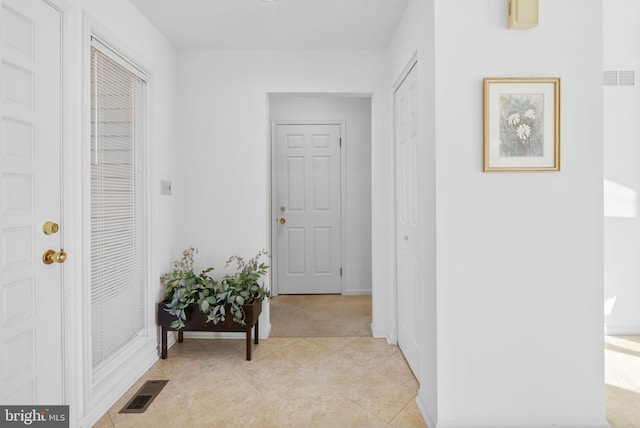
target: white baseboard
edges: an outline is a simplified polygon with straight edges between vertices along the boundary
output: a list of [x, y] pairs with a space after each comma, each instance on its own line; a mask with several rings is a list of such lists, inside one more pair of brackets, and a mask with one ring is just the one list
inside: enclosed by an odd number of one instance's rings
[[388, 339], [388, 330], [384, 329], [378, 329], [373, 325], [375, 324], [371, 323], [371, 328], [372, 336], [375, 338], [383, 338]]
[[187, 339], [191, 338], [194, 339], [246, 339], [246, 333], [240, 332], [210, 332], [188, 331], [184, 331], [184, 338]]
[[[188, 331], [184, 331], [184, 339], [190, 338], [197, 339], [246, 339], [246, 333], [242, 332], [210, 332]], [[259, 330], [259, 339], [268, 339], [271, 331], [271, 323], [264, 323], [267, 325], [265, 326], [261, 323]]]
[[[177, 343], [177, 332], [173, 331], [168, 331], [167, 334], [167, 350], [171, 349]], [[160, 356], [161, 354], [161, 339], [159, 335], [158, 337], [157, 350], [158, 355]]]
[[419, 409], [422, 415], [424, 420], [428, 427], [436, 427], [437, 425], [434, 417], [429, 413], [427, 405], [422, 394], [419, 393], [416, 398], [416, 402]]
[[259, 339], [268, 339], [272, 330], [272, 324], [269, 322], [262, 322], [260, 323], [259, 334]]
[[611, 325], [613, 326], [605, 325], [605, 335], [615, 336], [630, 335], [640, 335], [640, 325], [619, 326]]
[[355, 289], [351, 290], [346, 290], [341, 294], [346, 296], [361, 295], [372, 295], [372, 290], [370, 289]]
[[605, 421], [551, 421], [537, 422], [515, 421], [484, 421], [480, 422], [472, 421], [466, 422], [439, 422], [434, 425], [429, 425], [429, 427], [442, 428], [610, 428], [610, 425]]

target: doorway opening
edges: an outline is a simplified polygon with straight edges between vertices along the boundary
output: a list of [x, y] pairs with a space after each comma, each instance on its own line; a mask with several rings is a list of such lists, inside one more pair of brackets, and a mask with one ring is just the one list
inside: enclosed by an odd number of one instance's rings
[[[338, 317], [342, 306], [355, 309], [364, 305], [365, 309], [356, 311], [367, 319], [367, 329], [370, 336], [371, 305], [371, 94], [279, 94], [268, 94], [271, 146], [271, 210], [270, 214], [272, 267], [271, 287], [276, 297], [272, 302], [271, 321], [274, 334], [278, 334], [278, 327], [287, 323], [287, 316], [300, 316], [300, 310], [316, 318], [316, 332], [306, 329], [304, 335], [320, 335], [321, 324], [328, 324], [332, 309]], [[347, 303], [351, 297], [353, 304]]]
[[288, 295], [280, 294], [271, 300], [271, 337], [372, 337], [371, 328], [371, 295], [340, 295], [336, 294], [308, 295]]

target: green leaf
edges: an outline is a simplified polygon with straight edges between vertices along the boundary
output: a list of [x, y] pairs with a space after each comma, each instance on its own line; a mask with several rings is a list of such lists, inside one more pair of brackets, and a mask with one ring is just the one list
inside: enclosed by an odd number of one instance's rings
[[201, 302], [201, 306], [200, 304], [201, 310], [203, 312], [207, 312], [210, 306], [209, 302], [207, 299], [203, 299]]
[[183, 321], [179, 319], [177, 319], [171, 323], [171, 327], [173, 328], [180, 329], [185, 327], [185, 325]]

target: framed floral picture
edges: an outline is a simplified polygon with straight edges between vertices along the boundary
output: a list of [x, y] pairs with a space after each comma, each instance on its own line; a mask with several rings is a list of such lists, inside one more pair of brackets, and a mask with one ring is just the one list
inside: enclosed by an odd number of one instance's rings
[[483, 83], [484, 146], [483, 167], [484, 172], [499, 171], [560, 171], [560, 78], [484, 78]]

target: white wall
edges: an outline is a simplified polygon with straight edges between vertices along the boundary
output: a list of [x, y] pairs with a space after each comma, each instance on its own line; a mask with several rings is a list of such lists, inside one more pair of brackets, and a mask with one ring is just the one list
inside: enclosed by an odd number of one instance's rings
[[[540, 1], [540, 25], [530, 30], [507, 30], [507, 2], [502, 0], [435, 0], [437, 269], [438, 347], [438, 427], [485, 426], [604, 426], [603, 328], [602, 109], [602, 1]], [[562, 78], [561, 137], [562, 171], [553, 173], [482, 173], [482, 78], [503, 76], [556, 76]]]
[[270, 95], [269, 100], [270, 121], [295, 120], [345, 120], [345, 155], [342, 162], [346, 162], [346, 228], [343, 238], [346, 242], [345, 264], [343, 268], [344, 294], [364, 294], [371, 293], [371, 101], [370, 97], [354, 96], [306, 96]]
[[150, 313], [149, 318], [151, 323], [144, 349], [139, 351], [136, 356], [123, 362], [105, 384], [106, 390], [91, 392], [91, 381], [83, 371], [92, 372], [83, 352], [87, 345], [81, 326], [86, 325], [83, 316], [87, 303], [81, 298], [88, 295], [86, 279], [90, 274], [82, 264], [85, 255], [90, 254], [88, 232], [84, 227], [90, 223], [88, 217], [89, 177], [88, 148], [85, 136], [87, 115], [88, 57], [85, 50], [88, 40], [87, 25], [98, 27], [113, 45], [145, 67], [151, 76], [149, 87], [149, 183], [150, 187], [149, 202], [151, 223], [149, 230], [151, 240], [150, 281], [151, 299], [158, 300], [162, 293], [158, 279], [162, 270], [169, 264], [173, 255], [170, 250], [175, 239], [174, 227], [175, 221], [173, 200], [159, 196], [159, 178], [173, 179], [173, 166], [175, 138], [175, 49], [127, 0], [64, 0], [59, 3], [67, 10], [66, 23], [68, 79], [69, 137], [65, 143], [66, 222], [65, 247], [70, 256], [66, 264], [65, 283], [68, 303], [72, 309], [65, 312], [68, 324], [65, 360], [69, 383], [67, 400], [71, 410], [71, 426], [91, 426], [146, 370], [157, 359], [155, 313]]
[[603, 91], [604, 103], [604, 143], [605, 213], [605, 271], [606, 329], [608, 334], [640, 334], [640, 226], [638, 193], [640, 186], [640, 114], [640, 28], [637, 24], [640, 19], [640, 2], [633, 0], [606, 0], [604, 11], [604, 65], [606, 70], [633, 70], [636, 74], [636, 86], [605, 86]]
[[[174, 197], [179, 209], [176, 230], [179, 245], [174, 250], [177, 256], [181, 248], [191, 245], [200, 248], [196, 269], [205, 265], [221, 266], [231, 254], [251, 255], [260, 248], [269, 248], [270, 205], [269, 160], [269, 117], [267, 105], [268, 93], [349, 93], [372, 94], [371, 187], [373, 323], [375, 333], [383, 337], [389, 332], [391, 320], [386, 302], [390, 301], [392, 272], [391, 259], [392, 214], [391, 175], [389, 88], [384, 51], [237, 51], [189, 50], [178, 53], [178, 114], [179, 134], [175, 170]], [[268, 328], [267, 323], [261, 323], [261, 327]]]
[[419, 276], [421, 280], [417, 291], [420, 302], [419, 325], [421, 325], [419, 366], [416, 375], [420, 383], [418, 403], [429, 426], [435, 426], [438, 406], [437, 387], [438, 383], [437, 360], [436, 257], [435, 178], [436, 163], [435, 150], [435, 117], [434, 10], [433, 3], [419, 0], [411, 0], [388, 48], [388, 59], [391, 71], [390, 84], [395, 83], [411, 59], [415, 57], [417, 61], [419, 128], [418, 164], [420, 165], [418, 194], [422, 196], [419, 201], [420, 269]]

